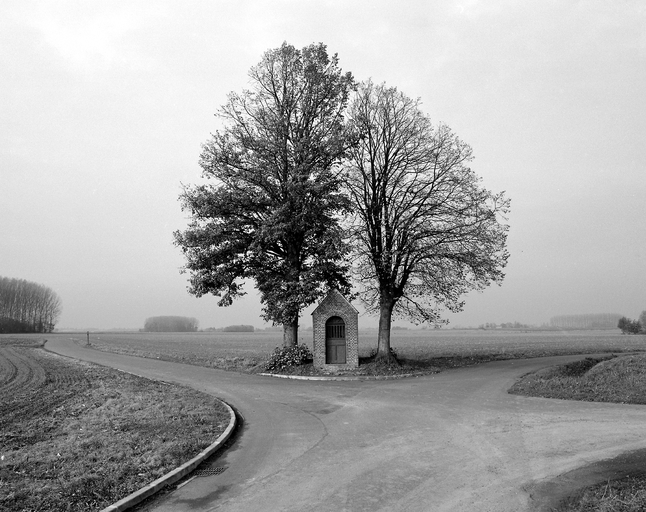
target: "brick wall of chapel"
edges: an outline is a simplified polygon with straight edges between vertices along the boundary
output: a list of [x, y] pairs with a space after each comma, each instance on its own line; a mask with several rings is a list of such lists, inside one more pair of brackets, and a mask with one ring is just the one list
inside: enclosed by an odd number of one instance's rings
[[[331, 294], [325, 299], [313, 313], [313, 344], [314, 366], [320, 369], [337, 371], [338, 370], [358, 368], [358, 313], [347, 302], [340, 294]], [[325, 326], [328, 319], [335, 316], [341, 317], [345, 323], [346, 341], [346, 364], [326, 364], [325, 341], [326, 331]]]

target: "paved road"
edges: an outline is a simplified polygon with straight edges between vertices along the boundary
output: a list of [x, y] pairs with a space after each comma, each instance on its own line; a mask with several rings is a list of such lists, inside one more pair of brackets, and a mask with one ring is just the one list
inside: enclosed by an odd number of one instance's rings
[[157, 512], [200, 511], [421, 511], [470, 511], [515, 512], [541, 509], [541, 502], [532, 494], [537, 485], [576, 468], [629, 451], [646, 448], [646, 406], [576, 402], [514, 396], [505, 393], [519, 375], [542, 367], [578, 358], [566, 357], [497, 362], [425, 377], [388, 381], [365, 381], [343, 382], [298, 381], [246, 375], [174, 363], [99, 352], [60, 338], [47, 342], [47, 348], [62, 354], [122, 369], [139, 375], [184, 384], [220, 397], [236, 408], [244, 418], [244, 429], [238, 441], [217, 462], [229, 469], [217, 476], [196, 479], [158, 501], [150, 510]]

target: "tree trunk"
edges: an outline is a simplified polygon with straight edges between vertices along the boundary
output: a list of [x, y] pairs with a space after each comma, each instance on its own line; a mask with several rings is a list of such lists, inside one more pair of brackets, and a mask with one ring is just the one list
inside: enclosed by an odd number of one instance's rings
[[288, 323], [283, 324], [283, 347], [288, 348], [296, 346], [298, 342], [298, 318], [294, 322]]
[[390, 293], [382, 291], [380, 299], [380, 308], [379, 321], [377, 359], [396, 364], [396, 359], [392, 356], [390, 340], [392, 319], [392, 313], [396, 302]]

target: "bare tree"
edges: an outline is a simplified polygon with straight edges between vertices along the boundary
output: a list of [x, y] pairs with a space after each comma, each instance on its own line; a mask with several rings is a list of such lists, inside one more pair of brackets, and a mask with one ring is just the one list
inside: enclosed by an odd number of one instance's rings
[[20, 279], [0, 277], [0, 332], [52, 332], [61, 312], [61, 300], [55, 292], [46, 286]]
[[390, 359], [390, 333], [393, 314], [418, 322], [439, 323], [441, 310], [458, 311], [463, 307], [462, 295], [471, 290], [482, 289], [492, 282], [501, 283], [508, 255], [505, 247], [508, 227], [500, 222], [508, 211], [509, 203], [503, 193], [495, 194], [482, 187], [479, 179], [467, 165], [472, 158], [471, 148], [456, 137], [446, 125], [433, 126], [429, 118], [420, 111], [419, 100], [413, 100], [393, 88], [368, 82], [361, 84], [349, 110], [350, 122], [359, 142], [352, 151], [347, 167], [347, 184], [355, 212], [351, 231], [356, 251], [355, 272], [361, 287], [359, 293], [367, 309], [379, 313], [378, 357]]

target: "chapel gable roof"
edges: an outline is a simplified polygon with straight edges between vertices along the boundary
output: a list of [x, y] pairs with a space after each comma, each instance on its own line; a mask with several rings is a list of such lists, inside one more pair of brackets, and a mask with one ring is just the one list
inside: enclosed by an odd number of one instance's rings
[[330, 309], [328, 308], [334, 307], [338, 309], [341, 308], [346, 311], [351, 313], [358, 314], [358, 310], [336, 289], [331, 289], [312, 313], [312, 316], [320, 311]]

